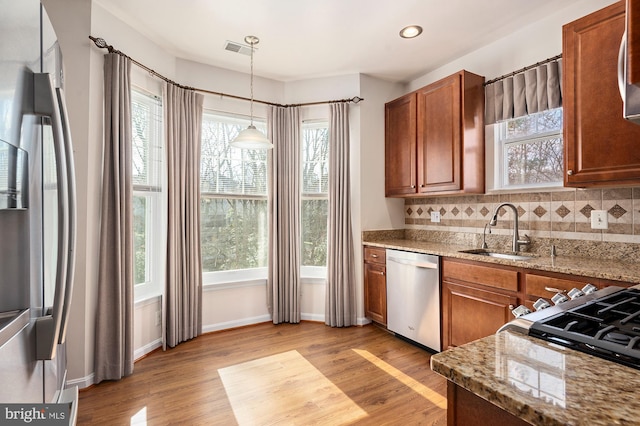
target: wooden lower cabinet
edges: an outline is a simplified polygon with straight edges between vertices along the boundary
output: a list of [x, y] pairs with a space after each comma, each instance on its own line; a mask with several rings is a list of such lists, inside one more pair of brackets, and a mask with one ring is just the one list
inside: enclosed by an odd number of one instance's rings
[[442, 350], [454, 347], [494, 334], [501, 326], [514, 319], [512, 309], [522, 304], [533, 311], [533, 303], [541, 297], [551, 303], [551, 298], [558, 292], [566, 293], [574, 288], [581, 289], [587, 284], [592, 284], [599, 289], [612, 285], [628, 287], [629, 283], [620, 282], [560, 273], [535, 270], [445, 257], [442, 261], [442, 307], [441, 311], [442, 331]]
[[455, 347], [493, 334], [503, 325], [513, 319], [511, 311], [517, 305], [518, 301], [516, 294], [507, 294], [481, 289], [471, 285], [464, 285], [443, 281], [442, 289], [443, 319], [443, 348]]
[[513, 319], [511, 310], [518, 305], [519, 272], [515, 269], [488, 264], [450, 259], [444, 258], [442, 265], [442, 319], [443, 349], [454, 347], [494, 334], [500, 327]]
[[450, 381], [447, 381], [447, 426], [483, 426], [490, 425], [513, 426], [522, 426], [530, 424], [498, 407]]
[[386, 326], [387, 320], [386, 287], [386, 250], [382, 248], [370, 247], [364, 247], [364, 296], [365, 316], [378, 323]]

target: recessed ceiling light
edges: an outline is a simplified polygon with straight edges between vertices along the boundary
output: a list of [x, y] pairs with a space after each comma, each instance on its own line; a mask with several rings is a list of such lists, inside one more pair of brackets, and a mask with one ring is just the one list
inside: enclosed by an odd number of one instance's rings
[[423, 30], [421, 26], [415, 25], [411, 25], [402, 29], [399, 34], [403, 38], [414, 38], [418, 36], [422, 33]]

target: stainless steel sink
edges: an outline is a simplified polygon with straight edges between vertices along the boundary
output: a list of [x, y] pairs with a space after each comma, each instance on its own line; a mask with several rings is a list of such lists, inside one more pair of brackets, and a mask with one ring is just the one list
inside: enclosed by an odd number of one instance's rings
[[534, 256], [528, 254], [508, 253], [496, 252], [485, 249], [473, 249], [469, 250], [463, 250], [459, 253], [464, 253], [497, 258], [511, 260], [529, 260], [534, 258]]

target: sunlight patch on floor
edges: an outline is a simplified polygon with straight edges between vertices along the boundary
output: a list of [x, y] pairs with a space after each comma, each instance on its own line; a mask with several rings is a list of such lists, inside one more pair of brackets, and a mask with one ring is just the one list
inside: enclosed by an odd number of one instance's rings
[[240, 426], [248, 425], [279, 424], [347, 424], [366, 417], [367, 413], [356, 404], [297, 351], [293, 350], [279, 354], [220, 369], [218, 371], [227, 394], [235, 416]]
[[446, 398], [409, 376], [365, 350], [355, 349], [351, 349], [356, 353], [399, 381], [413, 390], [440, 408], [445, 409], [447, 408], [447, 402]]
[[131, 417], [130, 425], [133, 426], [146, 426], [147, 424], [147, 407], [145, 406], [139, 411]]

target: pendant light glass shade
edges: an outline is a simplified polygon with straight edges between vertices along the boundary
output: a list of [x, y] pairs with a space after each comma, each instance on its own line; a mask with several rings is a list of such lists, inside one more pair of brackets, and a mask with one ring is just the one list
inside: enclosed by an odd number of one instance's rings
[[251, 48], [251, 71], [250, 90], [251, 94], [250, 103], [250, 114], [251, 120], [248, 128], [240, 132], [236, 138], [230, 143], [232, 147], [243, 149], [271, 149], [273, 146], [266, 136], [253, 125], [253, 61], [254, 45], [258, 43], [259, 39], [254, 36], [245, 36], [245, 42], [249, 44]]
[[251, 125], [245, 129], [241, 131], [235, 139], [231, 142], [231, 146], [236, 148], [245, 149], [269, 149], [274, 147], [267, 138], [261, 131], [257, 130], [255, 126]]

